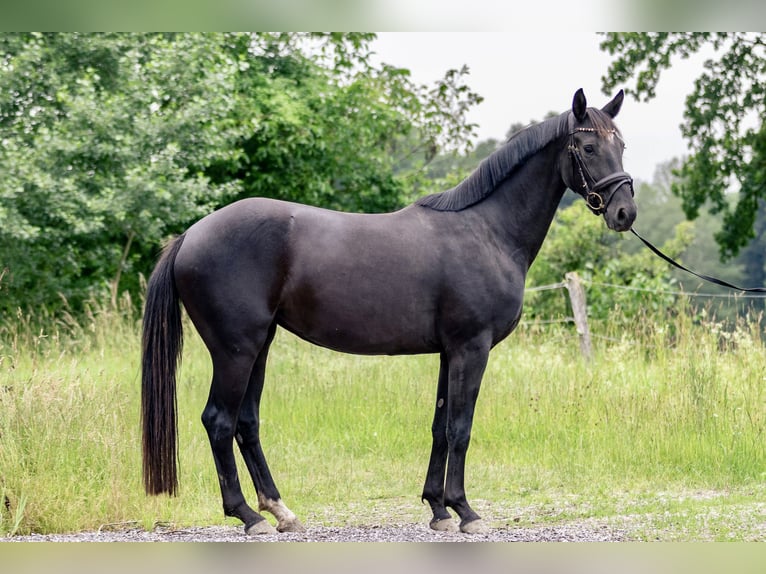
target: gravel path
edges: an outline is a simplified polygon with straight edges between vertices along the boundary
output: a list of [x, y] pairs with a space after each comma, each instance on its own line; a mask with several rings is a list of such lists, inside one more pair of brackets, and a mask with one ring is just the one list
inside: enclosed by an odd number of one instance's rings
[[587, 521], [577, 523], [553, 526], [496, 528], [482, 534], [467, 535], [460, 533], [433, 532], [427, 525], [411, 524], [384, 526], [312, 527], [301, 533], [285, 533], [247, 537], [241, 527], [225, 526], [190, 528], [181, 529], [159, 528], [149, 532], [136, 528], [125, 528], [117, 530], [104, 529], [98, 532], [87, 532], [68, 534], [34, 535], [0, 538], [0, 541], [27, 542], [252, 542], [545, 542], [549, 541], [590, 542], [622, 541], [628, 539], [628, 532], [599, 521]]

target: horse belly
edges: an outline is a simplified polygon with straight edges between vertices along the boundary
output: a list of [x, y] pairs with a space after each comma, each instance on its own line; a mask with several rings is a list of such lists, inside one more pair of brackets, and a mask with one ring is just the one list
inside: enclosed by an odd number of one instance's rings
[[412, 296], [401, 289], [378, 289], [352, 288], [351, 280], [317, 288], [304, 287], [292, 293], [281, 306], [277, 314], [277, 322], [283, 327], [309, 342], [343, 352], [359, 354], [413, 354], [433, 352], [437, 349], [433, 316], [434, 312], [426, 301]]

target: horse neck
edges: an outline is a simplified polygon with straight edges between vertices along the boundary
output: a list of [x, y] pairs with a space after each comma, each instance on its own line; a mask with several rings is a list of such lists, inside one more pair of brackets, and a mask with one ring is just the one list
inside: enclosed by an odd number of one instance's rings
[[499, 243], [506, 245], [516, 259], [520, 256], [526, 260], [527, 267], [532, 264], [544, 241], [566, 187], [559, 174], [557, 154], [543, 152], [534, 155], [501, 184], [487, 199], [476, 206], [483, 209], [485, 218], [489, 226]]

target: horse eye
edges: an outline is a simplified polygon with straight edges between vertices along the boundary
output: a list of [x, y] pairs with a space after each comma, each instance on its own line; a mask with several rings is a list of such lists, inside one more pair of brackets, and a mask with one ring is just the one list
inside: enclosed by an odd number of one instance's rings
[[587, 144], [583, 146], [584, 151], [589, 154], [592, 154], [594, 151], [594, 146], [590, 144]]

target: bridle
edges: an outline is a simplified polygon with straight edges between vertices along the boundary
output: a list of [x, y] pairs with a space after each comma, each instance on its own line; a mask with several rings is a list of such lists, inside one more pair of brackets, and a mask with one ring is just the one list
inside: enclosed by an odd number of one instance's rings
[[[575, 182], [579, 178], [582, 183], [581, 188], [573, 190], [582, 196], [590, 210], [596, 215], [601, 215], [606, 212], [608, 206], [616, 191], [622, 184], [629, 183], [631, 194], [634, 197], [633, 179], [627, 172], [616, 172], [596, 181], [589, 171], [580, 151], [575, 142], [575, 134], [579, 132], [588, 132], [592, 133], [598, 131], [594, 128], [581, 127], [577, 128], [570, 127], [569, 135], [569, 142], [567, 149], [572, 161], [573, 178]], [[607, 132], [619, 138], [616, 130], [612, 129]], [[570, 126], [572, 121], [570, 116]], [[588, 183], [589, 179], [592, 185]]]
[[[634, 195], [633, 179], [627, 172], [616, 172], [596, 181], [590, 173], [576, 144], [575, 134], [579, 132], [586, 132], [593, 133], [599, 131], [594, 128], [574, 127], [574, 116], [569, 115], [569, 141], [567, 148], [572, 164], [573, 185], [578, 179], [582, 182], [581, 189], [573, 190], [582, 196], [590, 210], [597, 215], [605, 213], [614, 194], [621, 185], [628, 183], [630, 187], [631, 195]], [[694, 271], [680, 264], [664, 253], [631, 227], [630, 231], [654, 253], [668, 263], [705, 281], [725, 287], [744, 292], [766, 293], [766, 287], [743, 288], [717, 278]], [[617, 131], [612, 129], [605, 132], [619, 138]], [[589, 179], [593, 184], [589, 185]]]

